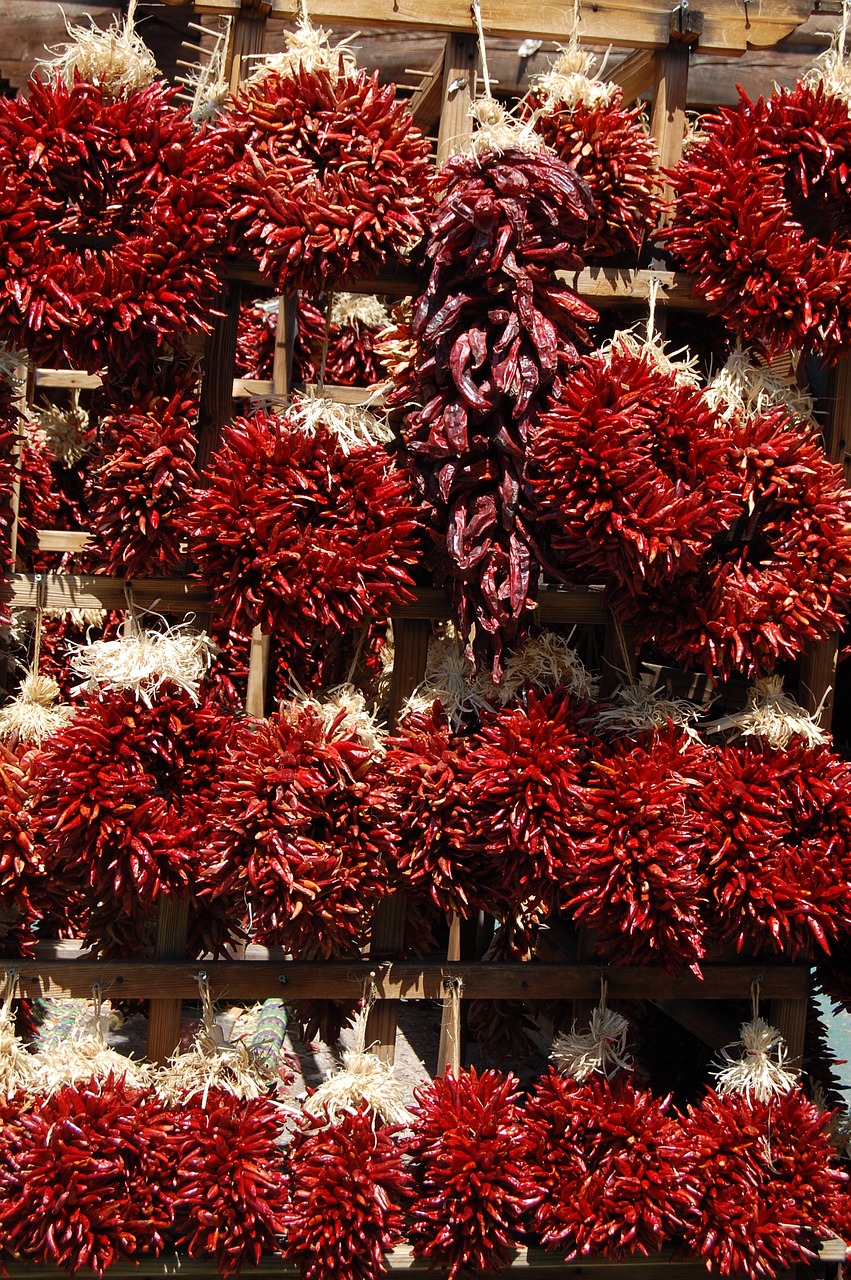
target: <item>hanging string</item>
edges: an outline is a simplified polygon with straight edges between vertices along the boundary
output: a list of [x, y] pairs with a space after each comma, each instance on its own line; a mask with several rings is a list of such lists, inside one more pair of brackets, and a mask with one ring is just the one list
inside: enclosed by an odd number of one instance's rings
[[32, 675], [38, 675], [41, 649], [44, 611], [46, 595], [46, 581], [43, 574], [35, 574], [36, 590], [36, 600], [35, 623], [33, 656], [30, 669]]
[[617, 615], [613, 615], [613, 623], [623, 664], [623, 673], [624, 679], [628, 681], [632, 679], [632, 659], [627, 642], [621, 621]]
[[297, 15], [299, 27], [310, 27], [310, 21], [307, 4], [307, 0], [297, 0]]
[[491, 82], [487, 61], [484, 32], [482, 22], [481, 8], [479, 0], [472, 0], [471, 10], [476, 29], [480, 56], [482, 65], [482, 76], [484, 84], [484, 96], [492, 99]]
[[655, 274], [651, 274], [649, 279], [648, 294], [648, 308], [649, 306], [646, 335], [646, 342], [648, 346], [653, 346], [655, 337], [655, 322], [656, 308], [660, 285], [659, 277]]
[[761, 977], [756, 977], [751, 984], [751, 994], [752, 1018], [755, 1022], [759, 1017], [759, 1004], [762, 981]]
[[848, 0], [843, 0], [842, 7], [841, 22], [837, 41], [840, 58], [844, 57], [848, 31], [849, 21], [849, 14], [851, 14], [851, 5]]

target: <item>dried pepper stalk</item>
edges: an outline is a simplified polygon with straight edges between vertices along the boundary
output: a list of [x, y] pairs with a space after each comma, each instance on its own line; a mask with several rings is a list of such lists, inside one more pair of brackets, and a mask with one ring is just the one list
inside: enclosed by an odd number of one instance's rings
[[86, 551], [95, 563], [95, 571], [130, 578], [155, 576], [171, 572], [184, 558], [180, 547], [188, 506], [199, 479], [194, 469], [195, 441], [190, 422], [196, 404], [179, 393], [170, 402], [153, 402], [146, 411], [119, 414], [102, 420], [99, 433], [100, 451], [88, 476], [87, 489], [91, 537]]
[[200, 893], [207, 902], [239, 917], [248, 909], [254, 939], [295, 952], [309, 946], [327, 958], [338, 947], [345, 953], [362, 941], [369, 922], [370, 907], [384, 894], [386, 883], [384, 865], [392, 839], [369, 748], [342, 724], [342, 713], [329, 727], [311, 706], [291, 706], [263, 721], [248, 721], [239, 727], [227, 758], [220, 761], [209, 842], [211, 857], [203, 872]]
[[604, 350], [587, 355], [566, 382], [557, 401], [531, 436], [530, 449], [534, 464], [529, 471], [542, 514], [553, 526], [552, 543], [571, 573], [611, 582], [625, 593], [639, 593], [699, 566], [714, 537], [726, 529], [738, 513], [736, 477], [730, 474], [728, 432], [697, 389], [655, 358], [653, 350], [617, 336]]
[[267, 1097], [239, 1098], [229, 1091], [214, 1087], [203, 1096], [187, 1097], [173, 1113], [169, 1147], [173, 1181], [169, 1191], [174, 1217], [175, 1244], [184, 1247], [190, 1258], [215, 1258], [220, 1276], [238, 1275], [245, 1264], [258, 1265], [263, 1257], [280, 1251], [277, 1239], [284, 1231], [283, 1216], [287, 1198], [286, 1156], [280, 1144], [281, 1125], [277, 1105]]
[[396, 88], [354, 68], [352, 58], [322, 46], [322, 33], [302, 27], [287, 38], [288, 52], [259, 69], [242, 87], [217, 124], [217, 141], [225, 157], [227, 190], [231, 204], [227, 214], [232, 243], [257, 256], [261, 270], [281, 294], [301, 288], [317, 291], [376, 275], [385, 262], [396, 260], [421, 240], [428, 203], [429, 145], [414, 124], [405, 104], [396, 100]]
[[828, 1135], [829, 1115], [821, 1112], [795, 1088], [765, 1102], [733, 1093], [722, 1096], [711, 1089], [699, 1106], [690, 1107], [684, 1122], [686, 1136], [693, 1153], [693, 1169], [700, 1188], [694, 1218], [685, 1225], [685, 1249], [701, 1256], [712, 1270], [725, 1275], [744, 1275], [750, 1280], [764, 1280], [799, 1264], [810, 1264], [817, 1255], [819, 1239], [834, 1233], [847, 1176], [839, 1169]]
[[380, 1125], [365, 1104], [329, 1123], [326, 1116], [311, 1116], [305, 1111], [288, 1150], [289, 1199], [283, 1214], [286, 1238], [285, 1257], [296, 1264], [305, 1280], [374, 1280], [387, 1269], [386, 1256], [402, 1240], [403, 1210], [412, 1193], [411, 1177], [404, 1167], [401, 1144], [395, 1139], [400, 1127]]
[[736, 108], [722, 108], [702, 118], [672, 178], [676, 199], [673, 221], [661, 235], [674, 255], [696, 277], [695, 286], [740, 337], [772, 356], [793, 346], [834, 360], [847, 345], [851, 331], [851, 271], [848, 260], [848, 168], [851, 157], [851, 117], [847, 100], [823, 84], [804, 80], [754, 103], [741, 88]]
[[432, 561], [449, 588], [464, 638], [476, 623], [476, 644], [493, 658], [495, 679], [499, 674], [501, 649], [517, 635], [535, 593], [542, 550], [534, 527], [535, 511], [526, 482], [526, 450], [531, 427], [550, 396], [560, 395], [566, 373], [577, 357], [575, 342], [588, 340], [586, 325], [597, 317], [555, 273], [583, 265], [578, 249], [586, 236], [594, 206], [586, 185], [567, 164], [551, 155], [514, 146], [451, 158], [438, 177], [439, 204], [430, 224], [425, 253], [431, 269], [428, 284], [415, 303], [409, 331], [403, 322], [396, 337], [411, 337], [415, 345], [410, 363], [396, 363], [396, 387], [390, 402], [407, 410], [402, 433], [413, 474], [424, 500], [435, 544]]
[[529, 913], [558, 905], [559, 891], [576, 856], [573, 844], [574, 829], [573, 793], [585, 764], [586, 736], [581, 724], [588, 707], [559, 692], [538, 696], [530, 689], [524, 702], [481, 714], [479, 730], [472, 736], [459, 760], [458, 794], [463, 807], [463, 827], [456, 856], [493, 864], [498, 868], [501, 892], [508, 895], [516, 908]]
[[612, 605], [635, 627], [637, 642], [655, 644], [665, 655], [683, 666], [701, 665], [709, 675], [724, 679], [737, 669], [756, 676], [771, 671], [778, 659], [794, 657], [839, 628], [851, 591], [851, 499], [840, 468], [828, 460], [813, 427], [791, 421], [782, 407], [730, 423], [728, 468], [738, 512], [727, 534], [718, 536], [698, 567], [638, 595], [611, 592]]
[[668, 1114], [670, 1099], [659, 1100], [621, 1075], [612, 1082], [594, 1075], [580, 1083], [551, 1069], [531, 1094], [523, 1114], [530, 1149], [529, 1162], [540, 1187], [541, 1199], [535, 1214], [535, 1228], [547, 1248], [565, 1253], [568, 1260], [593, 1254], [620, 1259], [634, 1253], [655, 1254], [667, 1240], [678, 1237], [696, 1209], [697, 1186], [690, 1143], [680, 1122]]
[[153, 338], [157, 346], [188, 330], [202, 331], [211, 328], [211, 308], [219, 288], [212, 263], [222, 201], [213, 188], [214, 157], [184, 109], [173, 104], [175, 91], [159, 82], [115, 100], [101, 87], [77, 79], [69, 88], [58, 75], [53, 85], [31, 80], [28, 98], [4, 99], [0, 107], [0, 172], [3, 178], [0, 200], [0, 335], [27, 349], [36, 363], [54, 365], [64, 357], [92, 373], [111, 361], [122, 363], [140, 339]]
[[170, 1170], [166, 1142], [168, 1118], [160, 1104], [114, 1078], [60, 1087], [56, 1092], [24, 1106], [14, 1127], [3, 1124], [4, 1159], [0, 1163], [0, 1241], [7, 1252], [34, 1262], [56, 1266], [73, 1276], [84, 1266], [102, 1278], [105, 1270], [120, 1258], [160, 1254], [171, 1219], [168, 1192]]
[[622, 88], [614, 82], [604, 82], [589, 76], [592, 57], [571, 43], [548, 72], [536, 77], [522, 104], [524, 118], [532, 118], [535, 129], [549, 147], [584, 179], [593, 197], [597, 212], [582, 250], [586, 262], [604, 261], [620, 254], [636, 255], [647, 233], [655, 227], [661, 207], [660, 184], [655, 144], [642, 124], [642, 107], [624, 108]]
[[834, 939], [844, 937], [851, 923], [851, 806], [849, 802], [850, 766], [826, 746], [809, 747], [797, 742], [782, 749], [751, 741], [745, 744], [728, 743], [707, 755], [700, 786], [691, 800], [709, 830], [702, 857], [710, 894], [707, 925], [711, 938], [750, 950], [778, 952], [793, 958], [815, 943], [826, 952]]
[[690, 802], [699, 782], [703, 750], [671, 727], [639, 744], [624, 738], [593, 752], [583, 784], [572, 787], [573, 802], [566, 818], [572, 837], [566, 871], [559, 876], [566, 909], [577, 922], [600, 933], [599, 948], [615, 963], [640, 964], [657, 963], [672, 971], [686, 966], [699, 974], [699, 961], [705, 954], [703, 942], [705, 904], [708, 892], [706, 864], [710, 856], [712, 834], [706, 820]]
[[363, 622], [387, 616], [390, 606], [410, 600], [410, 572], [418, 558], [418, 524], [406, 477], [382, 447], [365, 447], [346, 452], [335, 434], [320, 423], [311, 434], [301, 429], [296, 418], [262, 413], [236, 420], [223, 434], [222, 444], [205, 475], [209, 486], [197, 492], [189, 515], [190, 553], [213, 592], [214, 603], [230, 626], [245, 632], [258, 622], [264, 631], [278, 632], [296, 650], [309, 646], [313, 640], [359, 627]]
[[524, 1158], [528, 1148], [528, 1134], [518, 1102], [518, 1079], [490, 1069], [478, 1075], [474, 1068], [455, 1075], [450, 1071], [417, 1092], [412, 1135], [406, 1144], [419, 1194], [412, 1209], [409, 1235], [416, 1255], [428, 1257], [445, 1269], [450, 1280], [465, 1272], [498, 1271], [505, 1266], [523, 1231], [525, 1217], [541, 1196], [532, 1180]]
[[[233, 730], [233, 720], [207, 701], [197, 705], [182, 691], [166, 685], [152, 705], [146, 705], [130, 690], [96, 692], [84, 696], [73, 721], [42, 745], [33, 769], [33, 829], [40, 841], [55, 897], [76, 889], [87, 894], [90, 918], [86, 923], [86, 936], [93, 945], [109, 949], [109, 939], [101, 936], [95, 924], [103, 914], [109, 930], [148, 920], [150, 909], [162, 894], [189, 894], [197, 874], [198, 849], [204, 848], [216, 775]], [[147, 945], [143, 936], [134, 949]]]

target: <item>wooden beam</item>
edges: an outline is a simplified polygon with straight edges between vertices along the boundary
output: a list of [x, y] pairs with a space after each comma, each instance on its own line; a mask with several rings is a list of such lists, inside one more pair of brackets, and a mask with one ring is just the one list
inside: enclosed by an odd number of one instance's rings
[[[687, 84], [690, 53], [688, 45], [681, 43], [673, 43], [655, 53], [656, 67], [653, 105], [650, 122], [650, 132], [657, 144], [660, 165], [663, 169], [675, 167], [681, 157], [686, 129]], [[673, 192], [670, 184], [664, 184], [662, 196], [666, 201], [671, 199]], [[663, 221], [667, 220], [668, 214], [663, 214]]]
[[45, 529], [38, 529], [37, 536], [39, 549], [43, 551], [80, 553], [85, 549], [92, 534], [84, 531], [72, 531]]
[[[706, 5], [701, 49], [733, 55], [752, 47], [768, 47], [776, 44], [809, 18], [812, 6], [809, 0], [771, 0], [770, 4], [743, 6], [739, 0], [715, 0]], [[391, 6], [383, 0], [310, 0], [310, 16], [317, 25], [365, 25], [397, 28], [402, 41], [406, 30], [438, 29], [450, 32], [469, 32], [472, 27], [468, 0], [433, 0], [427, 8], [418, 0], [395, 0]], [[578, 33], [583, 42], [632, 48], [662, 46], [668, 43], [672, 5], [670, 0], [597, 0], [596, 4], [584, 6]], [[525, 37], [532, 33], [543, 40], [566, 41], [572, 30], [572, 8], [553, 0], [533, 0], [521, 6], [513, 0], [490, 0], [483, 8], [484, 29], [488, 35]], [[240, 10], [240, 0], [196, 0], [196, 12], [237, 14]], [[273, 0], [271, 16], [292, 20], [292, 0]]]
[[[75, 609], [126, 609], [125, 579], [86, 575], [51, 573], [44, 576], [44, 608], [61, 611]], [[182, 579], [160, 578], [156, 579], [134, 579], [133, 584], [134, 598], [138, 604], [149, 607], [155, 604], [163, 611], [185, 614], [210, 609], [208, 590], [200, 583]], [[37, 605], [37, 586], [33, 575], [15, 573], [0, 585], [0, 597], [14, 607], [34, 609]]]
[[[286, 959], [208, 961], [97, 961], [85, 957], [50, 959], [42, 945], [37, 958], [14, 960], [21, 977], [21, 995], [26, 998], [88, 998], [93, 982], [101, 983], [104, 994], [114, 998], [189, 999], [197, 996], [197, 975], [202, 970], [206, 973], [213, 999], [252, 1000], [275, 998], [294, 1000], [311, 998], [358, 999], [366, 983], [372, 981], [380, 1000], [436, 1000], [444, 998], [446, 978], [461, 977], [465, 999], [504, 1000], [599, 999], [601, 975], [607, 979], [609, 1000], [702, 1001], [748, 999], [752, 982], [761, 977], [761, 997], [772, 1001], [772, 1017], [776, 1001], [805, 1005], [810, 982], [806, 965], [704, 964], [702, 980], [688, 972], [674, 975], [654, 967], [604, 967], [598, 961], [581, 964], [502, 962], [401, 961], [372, 958], [360, 961], [297, 962]], [[248, 947], [249, 958], [258, 949]]]
[[[603, 588], [584, 588], [543, 590], [539, 594], [534, 616], [536, 621], [546, 625], [561, 623], [578, 623], [594, 625], [605, 625], [611, 621], [611, 612], [602, 605]], [[400, 619], [446, 620], [452, 618], [452, 607], [444, 592], [436, 588], [417, 588], [415, 592], [416, 600], [412, 603], [399, 606], [390, 611], [393, 620]]]
[[612, 71], [609, 78], [622, 87], [624, 102], [628, 105], [635, 101], [652, 88], [655, 76], [655, 59], [653, 49], [637, 49], [621, 61]]
[[[160, 1065], [165, 1065], [171, 1055], [179, 1048], [182, 1002], [180, 994], [175, 991], [170, 991], [158, 999], [151, 998], [148, 1023], [147, 1054], [150, 1060]], [[169, 894], [160, 900], [158, 907], [155, 953], [156, 959], [163, 962], [179, 960], [185, 957], [188, 915], [188, 896], [178, 897]]]
[[422, 131], [427, 132], [440, 117], [444, 86], [445, 49], [423, 74], [423, 83], [414, 93], [409, 101], [409, 109], [415, 122]]

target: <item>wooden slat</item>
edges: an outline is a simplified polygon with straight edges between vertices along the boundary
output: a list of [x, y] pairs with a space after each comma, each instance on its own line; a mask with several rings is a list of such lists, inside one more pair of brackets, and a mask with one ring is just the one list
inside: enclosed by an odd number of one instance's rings
[[38, 529], [37, 536], [39, 549], [43, 551], [80, 553], [86, 548], [91, 535], [84, 531], [72, 531], [45, 529]]
[[205, 468], [218, 445], [222, 427], [231, 420], [233, 413], [233, 385], [241, 288], [238, 282], [231, 282], [227, 292], [218, 300], [222, 314], [217, 317], [213, 330], [206, 338], [203, 365], [204, 371], [199, 404], [198, 443], [196, 466], [199, 472]]
[[59, 389], [96, 389], [103, 383], [100, 374], [89, 374], [73, 370], [56, 370], [44, 368], [40, 368], [35, 371], [35, 386], [38, 390], [42, 388]]
[[[770, 4], [743, 5], [737, 0], [713, 0], [712, 5], [701, 6], [705, 13], [701, 49], [735, 55], [749, 46], [767, 47], [776, 44], [810, 16], [811, 0], [771, 0]], [[310, 15], [316, 24], [351, 24], [398, 28], [415, 30], [437, 29], [456, 32], [470, 31], [470, 6], [463, 0], [434, 0], [426, 7], [418, 0], [394, 0], [392, 5], [380, 0], [310, 0]], [[672, 6], [670, 0], [598, 0], [592, 5], [583, 6], [579, 32], [583, 41], [623, 47], [658, 46], [667, 44]], [[544, 40], [566, 41], [572, 29], [572, 7], [553, 0], [532, 0], [522, 6], [510, 0], [492, 0], [482, 9], [486, 33], [524, 37], [532, 33]], [[196, 10], [201, 13], [238, 13], [241, 0], [196, 0]], [[273, 0], [272, 14], [288, 20], [293, 16], [292, 0]]]
[[612, 71], [609, 78], [622, 87], [624, 101], [628, 106], [653, 86], [655, 75], [655, 63], [654, 52], [649, 49], [637, 49], [621, 61]]
[[[368, 404], [374, 408], [379, 408], [384, 404], [389, 384], [377, 384], [372, 387], [356, 387], [325, 383], [322, 394], [337, 403], [356, 405]], [[266, 397], [276, 394], [273, 380], [264, 380], [236, 378], [233, 385], [234, 398]], [[314, 393], [318, 391], [316, 384], [305, 384], [303, 390]]]
[[423, 73], [423, 83], [413, 94], [408, 105], [412, 116], [417, 125], [424, 131], [429, 130], [436, 120], [440, 117], [444, 86], [445, 49], [439, 55], [428, 70]]
[[602, 975], [608, 980], [610, 1000], [717, 1000], [746, 999], [755, 980], [760, 976], [763, 999], [804, 1004], [810, 984], [806, 966], [745, 964], [705, 965], [702, 981], [689, 973], [673, 975], [656, 968], [607, 968], [595, 962], [584, 965], [505, 962], [383, 961], [372, 958], [362, 961], [295, 962], [284, 959], [176, 962], [156, 961], [98, 961], [87, 959], [50, 959], [42, 952], [37, 959], [14, 960], [21, 977], [21, 995], [28, 998], [88, 998], [93, 983], [100, 982], [105, 997], [148, 999], [187, 999], [197, 996], [197, 975], [203, 968], [214, 999], [255, 1000], [278, 997], [295, 1000], [311, 998], [357, 999], [368, 981], [372, 981], [381, 1000], [442, 1000], [446, 977], [461, 977], [465, 999], [581, 999], [597, 1001]]
[[[104, 576], [51, 573], [44, 577], [44, 608], [66, 611], [72, 609], [125, 609], [126, 601], [124, 580]], [[182, 579], [161, 578], [157, 579], [137, 579], [132, 582], [135, 602], [146, 607], [156, 604], [164, 612], [188, 613], [209, 608], [209, 595], [203, 584]], [[33, 575], [15, 573], [0, 585], [0, 597], [14, 607], [31, 609], [37, 606], [37, 588]]]
[[246, 711], [249, 716], [261, 718], [265, 715], [265, 703], [271, 645], [271, 635], [262, 633], [259, 626], [254, 626], [251, 637], [248, 678], [246, 696]]
[[[690, 53], [688, 46], [681, 44], [672, 44], [656, 52], [656, 69], [653, 105], [650, 122], [650, 132], [657, 144], [661, 168], [674, 168], [681, 157], [686, 129], [687, 83]], [[666, 201], [672, 198], [671, 184], [664, 184], [663, 196]], [[664, 222], [669, 215], [663, 214]]]
[[[579, 623], [593, 625], [604, 625], [611, 621], [611, 612], [602, 605], [602, 589], [593, 588], [559, 589], [540, 591], [534, 616], [536, 621], [547, 625], [561, 623]], [[435, 588], [417, 588], [415, 602], [394, 608], [391, 612], [393, 619], [447, 620], [452, 616], [451, 606], [443, 591]]]

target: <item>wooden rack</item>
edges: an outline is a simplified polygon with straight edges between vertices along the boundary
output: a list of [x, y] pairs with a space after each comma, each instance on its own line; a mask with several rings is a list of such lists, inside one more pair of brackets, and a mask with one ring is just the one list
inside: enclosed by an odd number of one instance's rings
[[[705, 964], [702, 981], [688, 972], [673, 976], [657, 969], [606, 967], [592, 957], [581, 963], [477, 963], [462, 957], [460, 927], [453, 927], [447, 959], [422, 964], [385, 957], [402, 954], [405, 902], [399, 895], [380, 904], [373, 923], [373, 957], [351, 962], [298, 962], [254, 946], [238, 961], [185, 961], [185, 906], [168, 900], [160, 908], [155, 962], [102, 963], [86, 958], [76, 944], [40, 944], [35, 959], [6, 961], [20, 974], [22, 995], [87, 996], [97, 981], [105, 995], [150, 999], [149, 1057], [162, 1062], [177, 1044], [181, 1000], [196, 997], [198, 972], [203, 966], [214, 998], [357, 998], [370, 978], [379, 998], [372, 1012], [368, 1037], [377, 1040], [379, 1055], [393, 1060], [398, 1000], [442, 1000], [448, 978], [463, 977], [465, 998], [596, 1001], [604, 973], [611, 998], [661, 1000], [675, 1017], [717, 1047], [724, 1022], [704, 1015], [710, 1002], [746, 999], [757, 977], [794, 1062], [802, 1058], [809, 986], [808, 965], [755, 961]], [[637, 52], [618, 69], [631, 86], [645, 81], [654, 85], [651, 127], [666, 167], [675, 164], [683, 144], [689, 49], [700, 39], [702, 49], [741, 52], [747, 42], [772, 44], [809, 16], [810, 0], [779, 0], [749, 9], [746, 32], [740, 3], [718, 0], [705, 15], [649, 0], [587, 5], [580, 30], [584, 38], [630, 46]], [[440, 119], [439, 158], [468, 126], [477, 57], [467, 0], [432, 0], [431, 6], [395, 0], [391, 10], [382, 0], [310, 0], [316, 22], [390, 22], [399, 26], [438, 27], [448, 32], [444, 56], [414, 99], [414, 109]], [[202, 464], [232, 412], [234, 395], [287, 394], [290, 386], [292, 304], [281, 300], [274, 378], [263, 383], [234, 377], [239, 287], [233, 289], [205, 346], [200, 453]], [[598, 307], [645, 302], [652, 275], [660, 282], [658, 309], [706, 310], [692, 295], [690, 277], [675, 272], [593, 268], [566, 277], [582, 296]], [[443, 592], [421, 589], [414, 604], [393, 611], [395, 648], [391, 714], [424, 677], [431, 622], [450, 616]], [[232, 13], [232, 82], [237, 80], [245, 56], [262, 50], [267, 16], [291, 17], [291, 6], [283, 0], [195, 0], [199, 13]], [[52, 609], [125, 607], [125, 583], [114, 578], [50, 573], [40, 587], [42, 604]], [[485, 26], [495, 34], [530, 34], [566, 39], [564, 4], [542, 0], [523, 10], [506, 0], [485, 4]], [[542, 591], [536, 616], [543, 623], [575, 623], [606, 627], [611, 654], [613, 629], [599, 589]], [[209, 615], [209, 596], [197, 582], [169, 578], [132, 582], [135, 601], [169, 612]], [[820, 645], [803, 661], [800, 697], [812, 711], [823, 702], [824, 722], [829, 724], [837, 642]], [[833, 373], [827, 445], [831, 458], [844, 461], [851, 430], [851, 361], [845, 359]], [[247, 707], [251, 714], [263, 713], [269, 656], [268, 639], [256, 632], [252, 643]], [[567, 1275], [614, 1270], [616, 1263], [584, 1262], [577, 1268], [529, 1251], [520, 1253], [512, 1269]], [[32, 575], [15, 573], [0, 594], [17, 607], [35, 607], [38, 588]], [[36, 387], [92, 388], [98, 378], [73, 372], [38, 370]], [[364, 289], [402, 296], [417, 284], [409, 274], [397, 272], [364, 284]], [[38, 539], [42, 550], [80, 551], [86, 535], [44, 530]], [[230, 282], [256, 284], [261, 280], [254, 266], [239, 264], [229, 267]], [[677, 1280], [703, 1273], [702, 1264], [666, 1262], [666, 1274]], [[135, 1275], [171, 1275], [173, 1264], [162, 1261], [131, 1269]], [[392, 1270], [422, 1270], [425, 1264], [398, 1250]], [[621, 1280], [626, 1266], [643, 1273], [659, 1259], [636, 1259], [616, 1267]], [[180, 1261], [181, 1273], [207, 1275], [209, 1267]], [[824, 1261], [838, 1261], [838, 1244], [827, 1250]], [[453, 1047], [443, 1035], [443, 1062]], [[340, 389], [343, 400], [363, 394]], [[275, 1262], [275, 1274], [289, 1274]]]

